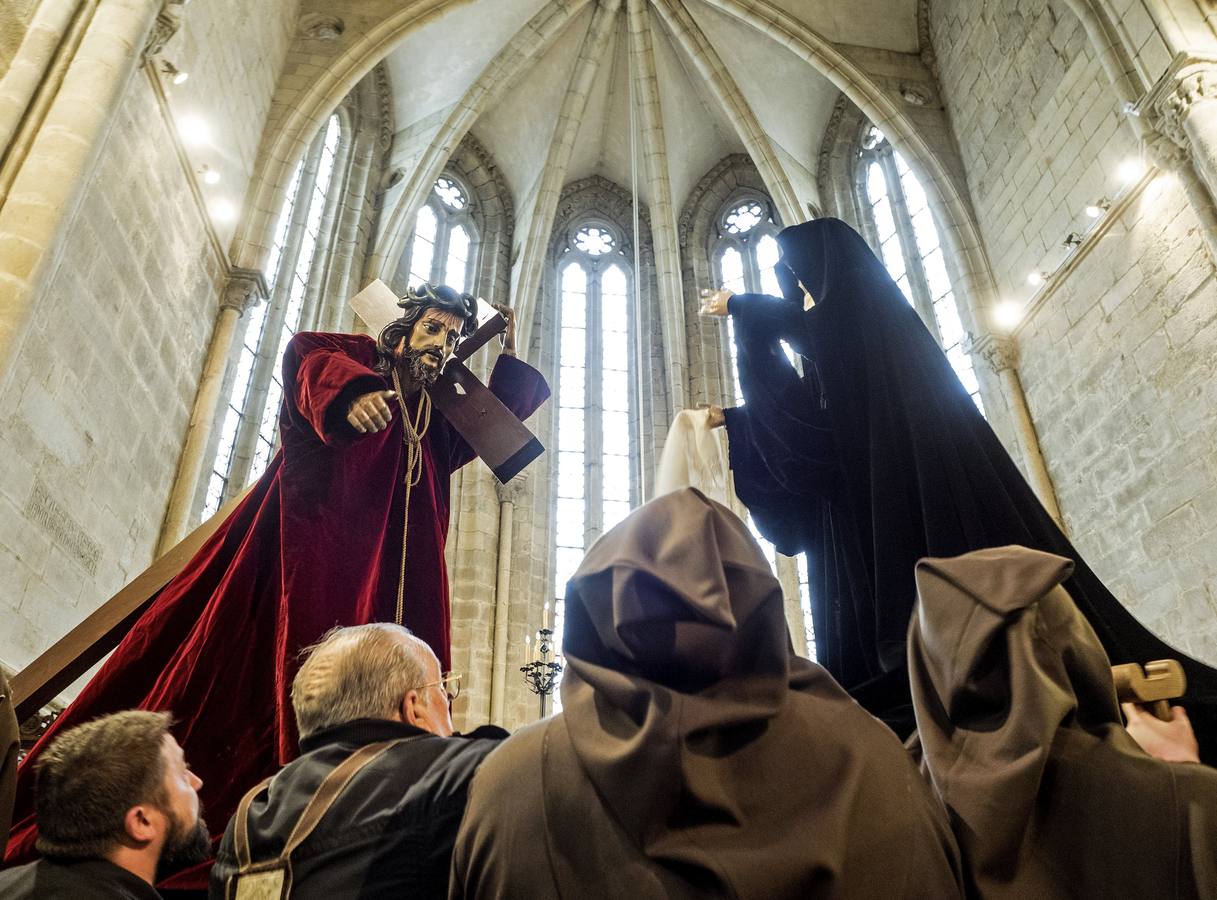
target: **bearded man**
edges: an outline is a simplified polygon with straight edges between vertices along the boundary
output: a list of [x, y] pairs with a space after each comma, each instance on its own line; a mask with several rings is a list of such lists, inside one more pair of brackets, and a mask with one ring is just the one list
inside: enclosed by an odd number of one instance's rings
[[[334, 627], [381, 621], [403, 624], [434, 649], [445, 671], [450, 665], [450, 607], [444, 549], [449, 520], [450, 473], [474, 459], [474, 451], [438, 410], [433, 412], [425, 388], [436, 380], [461, 337], [476, 328], [476, 299], [444, 286], [422, 285], [397, 302], [403, 313], [374, 339], [363, 334], [299, 333], [288, 344], [283, 361], [284, 397], [279, 419], [282, 448], [247, 496], [179, 574], [165, 586], [92, 681], [30, 753], [33, 760], [58, 729], [125, 707], [172, 710], [178, 718], [181, 743], [206, 783], [202, 798], [221, 824], [228, 820], [244, 792], [296, 756], [297, 738], [289, 694], [300, 651]], [[550, 394], [538, 371], [515, 358], [510, 308], [500, 307], [509, 327], [487, 387], [520, 419], [531, 415]], [[22, 775], [8, 861], [28, 859], [35, 835], [29, 779]], [[206, 887], [206, 872], [200, 870], [166, 886]]]
[[209, 847], [207, 827], [200, 817], [199, 779], [191, 770], [170, 731], [170, 716], [164, 713], [124, 711], [80, 725], [61, 734], [40, 757], [37, 776], [38, 808], [41, 830], [37, 845], [44, 859], [0, 873], [0, 895], [11, 900], [88, 900], [92, 898], [154, 899], [160, 896], [153, 888], [158, 870], [178, 868], [207, 858]]

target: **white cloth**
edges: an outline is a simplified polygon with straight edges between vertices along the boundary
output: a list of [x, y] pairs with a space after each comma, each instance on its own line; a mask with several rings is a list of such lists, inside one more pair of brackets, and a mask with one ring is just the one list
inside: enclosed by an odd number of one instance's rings
[[742, 518], [746, 518], [746, 510], [735, 494], [729, 463], [726, 428], [709, 428], [709, 411], [705, 409], [683, 410], [675, 418], [670, 428], [659, 462], [654, 496], [658, 496], [686, 487], [696, 488], [708, 497], [728, 507]]

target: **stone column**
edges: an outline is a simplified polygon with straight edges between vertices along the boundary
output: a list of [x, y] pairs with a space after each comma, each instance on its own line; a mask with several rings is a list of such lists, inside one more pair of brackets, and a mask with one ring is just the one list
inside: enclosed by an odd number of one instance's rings
[[1017, 344], [1013, 338], [988, 335], [965, 347], [968, 353], [981, 359], [1000, 379], [1014, 418], [1019, 446], [1026, 464], [1027, 476], [1035, 493], [1046, 510], [1062, 530], [1066, 530], [1052, 482], [1044, 460], [1038, 437], [1017, 368], [1018, 360]]
[[101, 0], [64, 74], [60, 88], [51, 100], [23, 158], [5, 164], [19, 166], [0, 205], [0, 391], [6, 386], [32, 316], [35, 301], [58, 256], [65, 227], [76, 211], [114, 115], [142, 58], [144, 47], [161, 5], [157, 0]]
[[233, 267], [230, 273], [204, 364], [194, 406], [158, 546], [157, 556], [162, 555], [183, 538], [189, 529], [192, 507], [204, 466], [204, 459], [211, 434], [215, 426], [221, 389], [239, 319], [251, 308], [268, 297], [267, 281], [260, 271]]
[[506, 484], [495, 483], [500, 505], [497, 567], [495, 594], [495, 611], [493, 631], [493, 650], [490, 705], [490, 723], [503, 725], [505, 698], [507, 692], [509, 667], [507, 663], [508, 623], [510, 608], [511, 565], [514, 524], [514, 505], [528, 476], [522, 474]]
[[96, 0], [72, 0], [72, 2], [42, 3], [36, 11], [14, 59], [0, 81], [0, 158], [9, 156], [8, 150], [19, 130], [36, 133], [40, 117], [59, 86], [86, 27], [96, 7]]

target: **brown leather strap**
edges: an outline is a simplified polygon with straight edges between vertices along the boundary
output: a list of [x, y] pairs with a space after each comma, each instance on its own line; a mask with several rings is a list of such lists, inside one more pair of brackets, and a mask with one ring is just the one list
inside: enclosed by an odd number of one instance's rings
[[367, 745], [359, 749], [329, 773], [309, 802], [284, 847], [281, 858], [287, 858], [302, 843], [306, 840], [351, 780], [364, 768], [378, 758], [391, 747], [415, 738], [406, 738]]
[[[278, 861], [285, 862], [296, 848], [308, 838], [350, 782], [359, 772], [393, 746], [416, 739], [418, 736], [381, 742], [364, 746], [351, 755], [328, 774], [310, 800], [284, 846]], [[253, 866], [248, 837], [248, 812], [253, 799], [273, 780], [268, 779], [247, 792], [241, 800], [234, 818], [234, 846], [240, 873]]]
[[248, 811], [253, 800], [261, 791], [265, 789], [272, 779], [267, 778], [249, 790], [241, 799], [234, 817], [234, 847], [240, 869], [247, 869], [251, 864], [251, 859], [248, 835]]

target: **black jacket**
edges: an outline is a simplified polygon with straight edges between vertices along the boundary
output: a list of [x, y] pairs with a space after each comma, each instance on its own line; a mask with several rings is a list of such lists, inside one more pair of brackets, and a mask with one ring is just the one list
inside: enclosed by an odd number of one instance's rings
[[[265, 861], [278, 855], [312, 795], [329, 772], [359, 748], [369, 744], [406, 737], [418, 738], [392, 748], [356, 776], [307, 840], [292, 855], [292, 894], [293, 900], [352, 898], [446, 898], [452, 849], [465, 808], [468, 786], [479, 764], [505, 734], [501, 729], [479, 729], [474, 735], [493, 733], [494, 739], [471, 737], [440, 738], [407, 724], [364, 718], [325, 730], [301, 741], [302, 756], [282, 769], [249, 807], [249, 836], [253, 861]], [[229, 821], [211, 876], [210, 896], [216, 900], [225, 897], [225, 884], [237, 867], [233, 843], [234, 823]]]
[[160, 894], [148, 883], [134, 874], [106, 860], [86, 860], [74, 861], [45, 859], [0, 872], [0, 897], [4, 900], [113, 900], [159, 900]]

